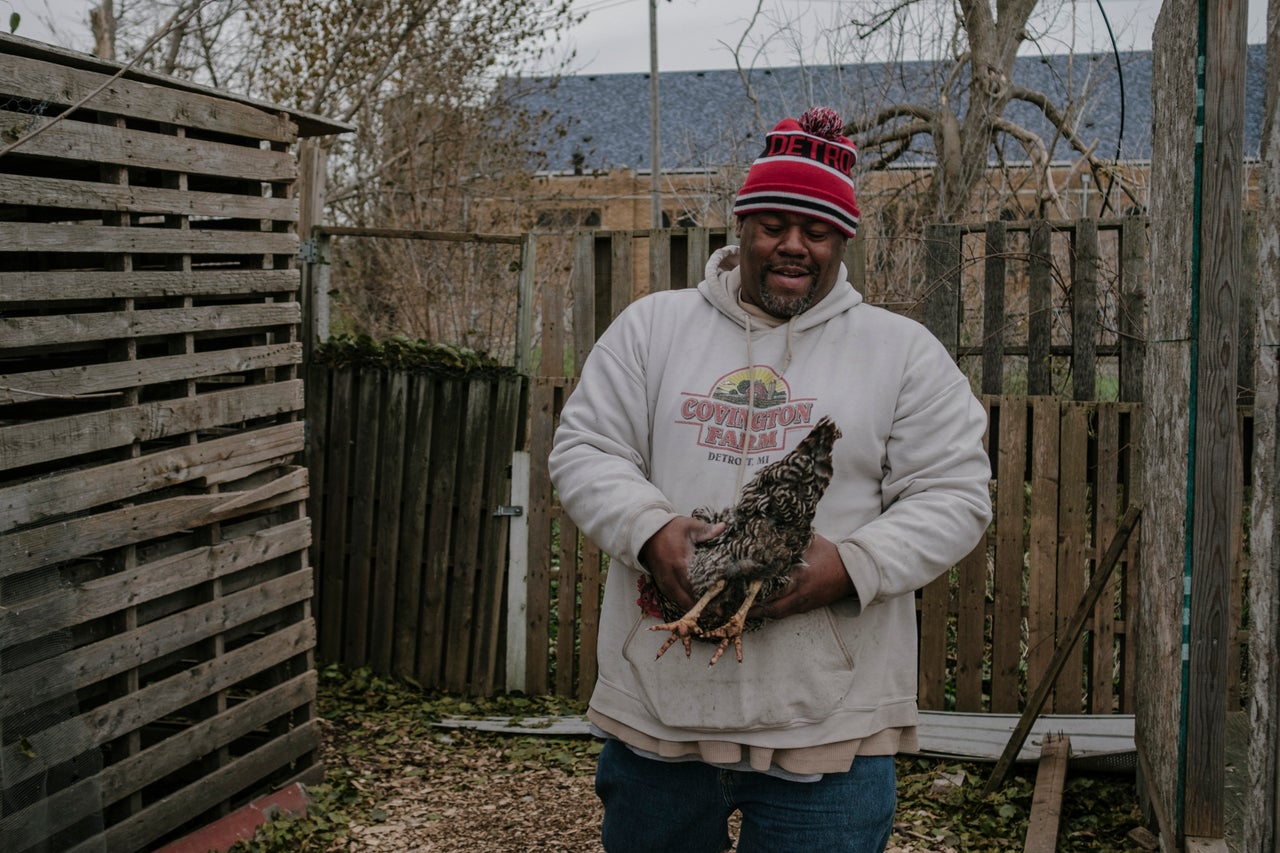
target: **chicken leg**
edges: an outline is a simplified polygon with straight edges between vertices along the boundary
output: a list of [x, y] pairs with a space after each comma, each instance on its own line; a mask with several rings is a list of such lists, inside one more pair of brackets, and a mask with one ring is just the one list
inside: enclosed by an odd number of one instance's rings
[[721, 657], [725, 651], [730, 640], [734, 642], [737, 659], [740, 664], [743, 660], [742, 647], [742, 636], [746, 621], [746, 615], [764, 584], [762, 578], [750, 582], [747, 588], [743, 603], [729, 620], [715, 629], [703, 634], [704, 638], [720, 638], [721, 640], [708, 666], [714, 665]]
[[670, 636], [658, 651], [655, 659], [661, 657], [678, 639], [682, 641], [686, 652], [686, 656], [691, 656], [691, 638], [701, 632], [697, 625], [698, 619], [706, 605], [718, 594], [722, 591], [726, 584], [725, 579], [719, 579], [712, 584], [697, 602], [679, 619], [675, 621], [650, 627], [651, 632], [666, 630], [671, 632]]

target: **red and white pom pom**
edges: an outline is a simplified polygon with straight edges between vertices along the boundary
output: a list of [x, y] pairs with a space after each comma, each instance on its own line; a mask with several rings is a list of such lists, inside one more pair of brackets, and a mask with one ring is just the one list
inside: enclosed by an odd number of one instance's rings
[[824, 139], [835, 141], [840, 138], [843, 127], [843, 120], [837, 112], [827, 107], [813, 107], [808, 110], [799, 118], [798, 123], [805, 132]]

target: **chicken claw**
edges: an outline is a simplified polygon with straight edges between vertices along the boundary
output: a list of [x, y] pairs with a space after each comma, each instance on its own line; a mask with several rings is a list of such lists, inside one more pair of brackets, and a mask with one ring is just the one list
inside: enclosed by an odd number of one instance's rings
[[655, 659], [660, 658], [679, 638], [683, 643], [687, 658], [691, 656], [691, 638], [702, 633], [697, 624], [698, 619], [706, 605], [726, 586], [725, 579], [719, 579], [710, 587], [685, 615], [676, 621], [650, 627], [651, 631], [669, 631], [672, 633], [658, 651]]

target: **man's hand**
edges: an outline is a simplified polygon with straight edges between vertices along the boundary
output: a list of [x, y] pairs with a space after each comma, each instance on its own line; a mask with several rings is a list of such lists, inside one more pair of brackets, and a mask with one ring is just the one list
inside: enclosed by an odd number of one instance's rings
[[834, 542], [816, 534], [802, 557], [803, 563], [792, 568], [790, 581], [784, 588], [767, 600], [752, 608], [750, 616], [777, 619], [819, 608], [855, 594], [856, 590], [847, 572]]
[[650, 572], [659, 591], [686, 612], [696, 601], [687, 572], [696, 544], [717, 537], [725, 528], [724, 522], [713, 524], [687, 516], [678, 516], [659, 529], [642, 547], [639, 555], [642, 562]]

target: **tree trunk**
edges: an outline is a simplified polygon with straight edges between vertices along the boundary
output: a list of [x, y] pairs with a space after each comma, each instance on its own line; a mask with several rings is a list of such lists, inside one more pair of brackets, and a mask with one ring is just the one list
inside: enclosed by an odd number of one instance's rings
[[92, 8], [89, 14], [91, 27], [94, 40], [94, 55], [99, 58], [111, 60], [116, 59], [116, 18], [113, 0], [101, 0], [100, 5]]

